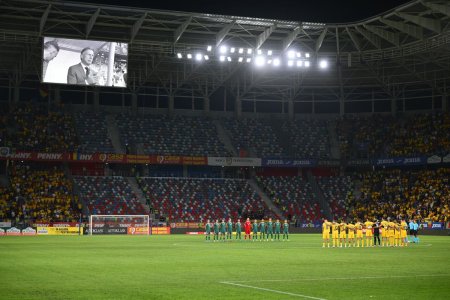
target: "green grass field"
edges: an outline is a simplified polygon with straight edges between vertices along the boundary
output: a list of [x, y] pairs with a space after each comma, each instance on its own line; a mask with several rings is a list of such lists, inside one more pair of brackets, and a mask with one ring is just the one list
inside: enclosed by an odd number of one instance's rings
[[0, 299], [6, 299], [291, 299], [450, 299], [450, 237], [421, 236], [421, 243], [402, 248], [321, 248], [321, 235], [291, 234], [291, 242], [256, 242], [206, 243], [203, 236], [172, 235], [164, 236], [73, 236], [0, 237]]

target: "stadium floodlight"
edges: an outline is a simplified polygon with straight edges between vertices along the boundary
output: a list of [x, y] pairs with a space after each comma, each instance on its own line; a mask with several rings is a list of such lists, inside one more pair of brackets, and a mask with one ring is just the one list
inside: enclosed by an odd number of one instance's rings
[[238, 62], [243, 62], [243, 57], [239, 57], [238, 60]]
[[308, 58], [310, 57], [310, 54], [309, 53], [305, 53], [305, 57]]
[[182, 58], [182, 54], [181, 53], [177, 53], [177, 56], [180, 60]]
[[188, 53], [190, 54], [187, 54], [187, 58], [190, 59], [192, 59], [192, 54]]
[[296, 54], [297, 58], [300, 58], [301, 56], [301, 52], [297, 52]]
[[219, 57], [220, 62], [221, 61], [225, 61], [225, 55], [224, 57], [223, 55]]
[[268, 56], [272, 56], [273, 52], [272, 50], [268, 50], [267, 53]]
[[310, 62], [309, 61], [305, 61], [304, 64], [305, 67], [309, 68], [310, 66]]
[[239, 52], [238, 50], [239, 54], [243, 54], [244, 50], [243, 48], [239, 48]]
[[230, 50], [231, 53], [234, 53], [235, 52], [235, 48], [233, 46]]
[[206, 61], [209, 60], [209, 56], [208, 55], [204, 55], [204, 58]]
[[303, 61], [299, 60], [297, 62], [297, 67], [302, 67], [303, 65]]
[[250, 63], [251, 62], [251, 58], [247, 58], [246, 61], [248, 63]]
[[280, 59], [276, 58], [273, 60], [273, 65], [275, 66], [279, 66], [280, 64]]
[[220, 53], [224, 54], [225, 53], [227, 52], [227, 47], [225, 46], [221, 46], [220, 49]]
[[248, 55], [252, 54], [253, 51], [252, 48], [248, 48], [247, 50], [247, 54], [250, 54]]
[[203, 59], [203, 55], [201, 53], [197, 53], [199, 54], [196, 54], [195, 58], [197, 61], [201, 61]]
[[267, 64], [272, 64], [272, 59], [269, 59], [267, 62]]
[[294, 61], [290, 60], [288, 62], [288, 66], [291, 67], [294, 65]]
[[227, 58], [228, 62], [231, 62], [232, 60], [232, 58], [228, 56]]
[[328, 66], [328, 62], [325, 60], [321, 60], [319, 64], [320, 68], [322, 69], [326, 69]]
[[207, 51], [210, 52], [212, 51], [212, 46], [210, 45], [207, 46]]
[[258, 49], [257, 52], [258, 55], [261, 55], [262, 54], [262, 50], [260, 49]]
[[295, 58], [295, 51], [291, 51], [293, 50], [289, 51], [288, 52], [288, 58], [293, 59], [291, 58]]
[[263, 66], [265, 63], [265, 57], [263, 56], [257, 56], [255, 59], [255, 65], [258, 66]]

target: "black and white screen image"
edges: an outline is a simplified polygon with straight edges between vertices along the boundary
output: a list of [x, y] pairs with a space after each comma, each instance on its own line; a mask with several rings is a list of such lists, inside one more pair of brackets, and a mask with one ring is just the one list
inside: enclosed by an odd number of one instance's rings
[[77, 85], [107, 86], [110, 87], [126, 87], [127, 79], [128, 43], [87, 40], [69, 39], [44, 37], [43, 42], [43, 60], [41, 81], [45, 83], [53, 83]]

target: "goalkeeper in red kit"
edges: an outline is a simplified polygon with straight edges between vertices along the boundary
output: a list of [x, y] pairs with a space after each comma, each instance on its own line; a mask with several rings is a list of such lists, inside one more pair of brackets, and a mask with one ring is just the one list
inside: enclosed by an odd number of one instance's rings
[[244, 227], [245, 235], [244, 239], [247, 239], [247, 236], [250, 241], [251, 226], [251, 223], [249, 219], [250, 218], [247, 218], [245, 224], [244, 222]]

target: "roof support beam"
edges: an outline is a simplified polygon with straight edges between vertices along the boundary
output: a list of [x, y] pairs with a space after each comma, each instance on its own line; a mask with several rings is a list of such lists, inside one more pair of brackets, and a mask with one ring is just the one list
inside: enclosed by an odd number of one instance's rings
[[256, 45], [256, 49], [259, 49], [264, 43], [276, 28], [278, 26], [275, 24], [265, 29], [257, 38]]
[[346, 30], [355, 47], [358, 51], [359, 52], [361, 52], [361, 44], [359, 39], [353, 31], [348, 27], [346, 27]]
[[86, 25], [86, 38], [88, 37], [98, 17], [100, 13], [100, 8], [98, 8], [94, 14], [91, 17]]
[[302, 31], [302, 28], [299, 26], [298, 25], [293, 31], [289, 33], [287, 37], [283, 40], [282, 45], [282, 51], [288, 50], [287, 49], [292, 43], [295, 39], [298, 34]]
[[235, 25], [236, 21], [237, 20], [233, 20], [232, 22], [228, 24], [217, 33], [216, 38], [216, 47], [220, 45], [220, 44], [232, 28]]
[[41, 18], [40, 23], [39, 36], [41, 36], [43, 32], [45, 24], [47, 20], [49, 13], [51, 9], [51, 4], [49, 4], [43, 14]]
[[398, 47], [399, 45], [399, 34], [388, 31], [375, 26], [369, 25], [364, 25], [365, 28], [379, 36], [392, 44]]
[[414, 25], [407, 24], [403, 22], [394, 21], [382, 18], [380, 18], [380, 22], [392, 27], [419, 40], [423, 40], [423, 28], [418, 26]]
[[140, 19], [135, 22], [131, 30], [131, 34], [130, 45], [134, 40], [134, 39], [136, 36], [143, 23], [147, 16], [147, 12], [145, 12], [141, 17]]
[[182, 24], [178, 27], [174, 33], [174, 44], [176, 44], [191, 22], [192, 20], [192, 16], [188, 16], [190, 17]]
[[358, 26], [354, 28], [362, 35], [371, 43], [378, 49], [382, 48], [381, 47], [381, 43], [380, 38], [373, 34]]
[[315, 52], [317, 53], [321, 47], [324, 39], [327, 33], [327, 28], [324, 28], [324, 29], [316, 41], [315, 48]]
[[442, 13], [443, 14], [449, 17], [450, 17], [450, 6], [447, 6], [438, 4], [430, 3], [423, 1], [421, 1], [421, 5], [422, 4], [427, 7], [436, 12]]
[[436, 19], [432, 19], [419, 16], [402, 13], [398, 12], [397, 15], [402, 18], [406, 20], [416, 24], [422, 27], [435, 32], [437, 33], [441, 33], [441, 23], [440, 21]]

